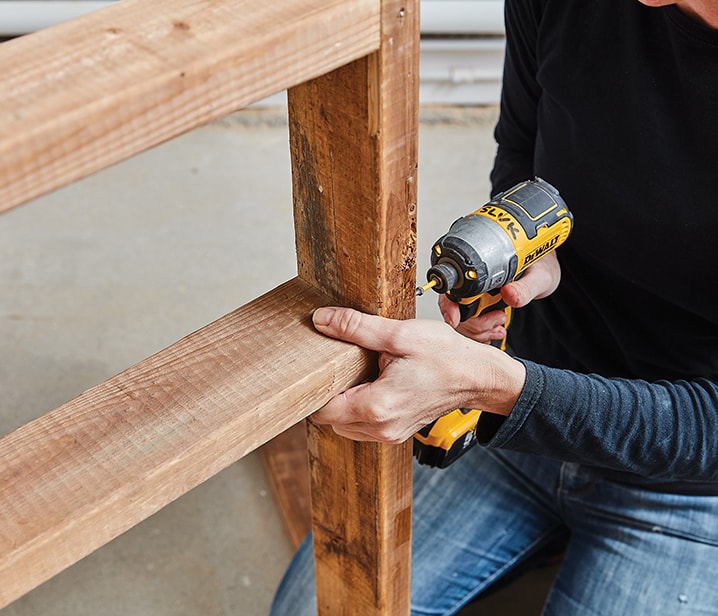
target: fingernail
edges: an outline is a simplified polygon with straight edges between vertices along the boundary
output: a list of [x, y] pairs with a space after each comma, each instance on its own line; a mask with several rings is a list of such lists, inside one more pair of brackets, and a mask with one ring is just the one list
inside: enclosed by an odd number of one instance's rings
[[324, 307], [315, 310], [312, 316], [312, 319], [315, 326], [325, 326], [329, 324], [334, 313], [334, 308]]

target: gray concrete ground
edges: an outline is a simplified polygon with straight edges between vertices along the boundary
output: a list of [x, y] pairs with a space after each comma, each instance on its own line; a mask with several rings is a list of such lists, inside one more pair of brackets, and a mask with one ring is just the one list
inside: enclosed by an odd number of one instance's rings
[[[295, 275], [287, 130], [283, 114], [274, 111], [248, 110], [188, 134], [0, 217], [0, 435], [38, 416]], [[273, 591], [292, 554], [258, 457], [253, 453], [2, 611], [2, 616], [197, 616], [266, 615]], [[489, 192], [487, 178], [493, 156], [492, 130], [496, 109], [423, 109], [420, 133], [419, 212], [419, 273], [425, 272], [430, 244], [457, 217], [476, 208]], [[419, 301], [419, 316], [438, 318], [432, 294]], [[511, 614], [506, 602], [502, 607], [470, 613]]]

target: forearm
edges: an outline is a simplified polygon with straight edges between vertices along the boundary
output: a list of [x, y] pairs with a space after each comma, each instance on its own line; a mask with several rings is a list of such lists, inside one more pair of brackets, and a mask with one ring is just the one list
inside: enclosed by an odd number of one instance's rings
[[527, 370], [526, 383], [520, 397], [508, 417], [497, 427], [498, 421], [487, 418], [479, 425], [479, 438], [485, 444], [638, 474], [646, 477], [703, 481], [718, 481], [718, 440], [709, 436], [718, 433], [718, 385], [708, 380], [649, 383], [641, 380], [611, 379], [548, 368], [524, 361]]

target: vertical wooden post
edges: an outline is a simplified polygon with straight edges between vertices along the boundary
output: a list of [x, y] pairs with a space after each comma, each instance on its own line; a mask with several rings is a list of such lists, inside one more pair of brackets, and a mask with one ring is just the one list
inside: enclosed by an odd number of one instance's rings
[[[339, 304], [386, 316], [405, 318], [414, 317], [419, 25], [419, 0], [383, 0], [381, 19], [382, 42], [380, 51], [289, 91], [289, 116], [299, 276], [330, 294]], [[400, 616], [409, 612], [411, 511], [411, 443], [397, 446], [353, 442], [336, 436], [331, 429], [310, 424], [309, 439], [314, 541], [320, 616], [344, 614]]]

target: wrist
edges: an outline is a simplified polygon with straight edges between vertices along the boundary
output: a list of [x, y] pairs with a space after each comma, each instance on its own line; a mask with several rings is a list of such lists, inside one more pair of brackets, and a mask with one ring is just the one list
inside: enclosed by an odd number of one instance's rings
[[472, 407], [493, 413], [506, 416], [511, 412], [522, 392], [526, 381], [526, 369], [523, 363], [513, 358], [506, 353], [488, 345], [482, 345], [486, 354], [479, 365], [475, 375], [476, 382], [473, 394], [477, 397]]

